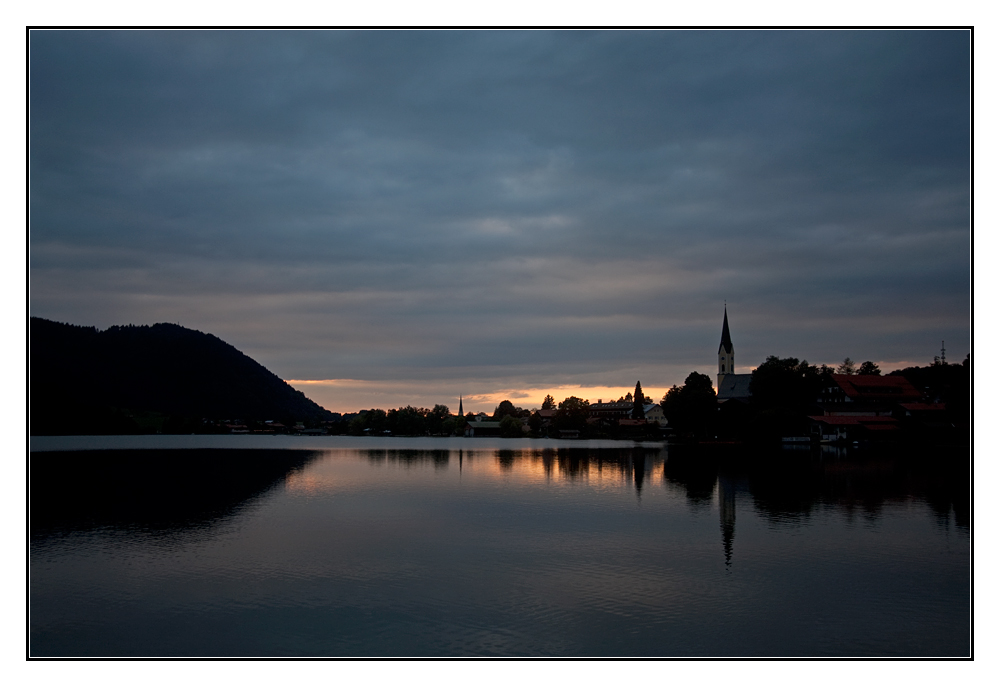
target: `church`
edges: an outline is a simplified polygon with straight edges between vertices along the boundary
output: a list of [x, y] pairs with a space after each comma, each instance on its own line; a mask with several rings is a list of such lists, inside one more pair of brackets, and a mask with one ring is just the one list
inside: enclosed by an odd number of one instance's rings
[[735, 374], [735, 352], [730, 333], [727, 308], [724, 307], [724, 318], [721, 340], [718, 351], [717, 399], [720, 404], [729, 401], [749, 402], [750, 397], [750, 386], [751, 374]]

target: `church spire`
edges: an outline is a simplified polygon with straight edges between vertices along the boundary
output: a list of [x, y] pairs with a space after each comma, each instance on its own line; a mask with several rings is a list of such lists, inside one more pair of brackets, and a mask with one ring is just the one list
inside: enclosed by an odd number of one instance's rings
[[733, 345], [731, 339], [729, 327], [727, 310], [724, 305], [724, 318], [721, 342], [719, 350], [720, 354], [724, 349], [726, 353], [732, 354], [733, 350]]
[[458, 415], [460, 417], [464, 417], [462, 400], [462, 396], [460, 396], [460, 401]]
[[735, 374], [735, 353], [729, 329], [727, 309], [724, 304], [724, 317], [722, 335], [720, 345], [718, 351], [718, 364], [717, 387], [721, 392], [723, 385], [723, 380], [726, 375], [731, 375]]

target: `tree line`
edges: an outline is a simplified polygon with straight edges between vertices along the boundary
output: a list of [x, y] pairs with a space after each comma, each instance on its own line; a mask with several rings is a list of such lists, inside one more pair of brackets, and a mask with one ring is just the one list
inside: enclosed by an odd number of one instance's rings
[[[503, 400], [495, 408], [489, 420], [500, 423], [499, 432], [502, 437], [559, 437], [568, 431], [575, 432], [582, 438], [617, 438], [651, 432], [660, 437], [658, 428], [620, 430], [615, 423], [588, 423], [592, 409], [589, 401], [572, 395], [557, 403], [551, 394], [547, 394], [539, 409], [526, 409], [515, 405], [509, 400]], [[329, 432], [359, 436], [365, 435], [450, 436], [463, 433], [467, 423], [476, 421], [477, 415], [470, 412], [463, 417], [452, 416], [448, 406], [439, 404], [430, 409], [409, 406], [387, 411], [380, 409], [361, 410], [354, 416], [329, 424]], [[642, 392], [641, 383], [637, 382], [635, 392], [627, 394], [617, 401], [632, 403], [629, 419], [643, 420], [645, 416], [643, 408], [644, 404], [652, 404], [653, 400]], [[549, 417], [543, 417], [540, 411], [556, 411]]]
[[[668, 390], [661, 401], [661, 406], [674, 433], [683, 439], [746, 439], [767, 441], [781, 437], [808, 433], [808, 415], [815, 414], [817, 400], [823, 388], [825, 376], [831, 373], [854, 375], [881, 375], [881, 369], [868, 360], [857, 367], [849, 357], [835, 369], [826, 365], [810, 365], [806, 360], [770, 356], [752, 372], [749, 403], [727, 403], [719, 406], [711, 378], [698, 372], [691, 372], [681, 387], [675, 385]], [[970, 356], [960, 365], [949, 365], [936, 358], [933, 364], [923, 367], [912, 367], [888, 373], [903, 377], [932, 400], [936, 399], [945, 404], [948, 416], [960, 435], [970, 427], [970, 401], [971, 367]]]

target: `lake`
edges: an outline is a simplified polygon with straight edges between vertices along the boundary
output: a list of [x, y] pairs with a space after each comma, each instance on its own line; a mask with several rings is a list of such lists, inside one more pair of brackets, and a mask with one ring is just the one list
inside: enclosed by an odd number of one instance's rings
[[539, 656], [543, 657], [968, 656], [971, 651], [971, 552], [968, 450], [807, 450], [687, 449], [651, 443], [484, 439], [166, 436], [162, 437], [32, 437], [30, 443], [29, 651], [32, 656]]

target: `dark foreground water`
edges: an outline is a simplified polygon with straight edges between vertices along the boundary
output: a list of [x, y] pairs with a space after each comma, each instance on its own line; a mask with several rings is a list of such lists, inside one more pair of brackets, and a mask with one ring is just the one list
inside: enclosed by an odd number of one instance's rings
[[578, 441], [576, 448], [468, 440], [437, 449], [413, 449], [403, 440], [327, 450], [224, 449], [48, 451], [30, 454], [30, 654], [40, 656], [967, 656], [970, 649], [970, 515], [966, 455], [778, 452], [770, 454], [685, 452], [656, 446], [597, 448]]

